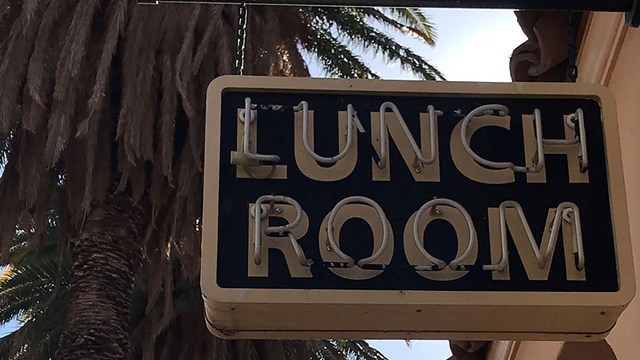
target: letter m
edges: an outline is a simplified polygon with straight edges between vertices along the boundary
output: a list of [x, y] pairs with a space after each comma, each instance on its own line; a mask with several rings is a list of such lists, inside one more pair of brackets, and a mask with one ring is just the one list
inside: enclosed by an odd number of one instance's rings
[[505, 201], [497, 208], [488, 208], [492, 265], [483, 266], [484, 270], [492, 271], [493, 280], [510, 280], [508, 241], [510, 235], [528, 278], [532, 280], [548, 280], [554, 254], [560, 233], [562, 230], [564, 260], [567, 280], [578, 281], [585, 281], [584, 258], [579, 210], [575, 204], [568, 202], [561, 203], [556, 209], [549, 209], [541, 241], [535, 239], [521, 206], [515, 201]]

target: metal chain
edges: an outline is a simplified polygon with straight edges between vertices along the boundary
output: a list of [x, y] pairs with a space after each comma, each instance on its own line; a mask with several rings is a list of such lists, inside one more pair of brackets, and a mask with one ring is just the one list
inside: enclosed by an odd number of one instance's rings
[[576, 82], [578, 77], [577, 54], [576, 38], [577, 38], [579, 13], [578, 14], [573, 11], [569, 11], [568, 34], [568, 76], [571, 82]]
[[244, 70], [245, 58], [246, 38], [246, 34], [248, 15], [248, 11], [247, 4], [243, 2], [239, 7], [236, 50], [236, 55], [234, 67], [234, 73], [237, 75], [243, 75]]

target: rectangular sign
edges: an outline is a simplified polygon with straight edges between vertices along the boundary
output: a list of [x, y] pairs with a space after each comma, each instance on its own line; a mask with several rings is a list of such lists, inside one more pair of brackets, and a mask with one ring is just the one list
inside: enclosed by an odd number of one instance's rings
[[571, 84], [491, 84], [237, 77], [223, 77], [212, 82], [208, 96], [202, 283], [210, 329], [218, 334], [233, 337], [336, 337], [589, 339], [604, 337], [634, 293], [629, 233], [614, 106], [602, 89]]

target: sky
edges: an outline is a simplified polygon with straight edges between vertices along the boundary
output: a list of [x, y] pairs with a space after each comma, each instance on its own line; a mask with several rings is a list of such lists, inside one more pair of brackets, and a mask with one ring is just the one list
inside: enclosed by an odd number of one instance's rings
[[[509, 58], [514, 48], [524, 42], [526, 38], [518, 26], [514, 13], [510, 10], [485, 10], [437, 9], [425, 9], [425, 14], [429, 16], [436, 28], [437, 34], [436, 46], [432, 48], [416, 39], [401, 37], [397, 38], [401, 44], [411, 47], [417, 54], [422, 56], [443, 73], [448, 81], [477, 81], [510, 82], [509, 67]], [[383, 79], [416, 79], [414, 75], [401, 69], [398, 63], [387, 64], [384, 60], [370, 53], [365, 55], [365, 60]], [[323, 77], [324, 75], [317, 65], [311, 64], [310, 69], [312, 76]]]
[[[400, 39], [400, 42], [414, 49], [416, 53], [424, 57], [433, 65], [440, 70], [448, 81], [478, 81], [509, 82], [509, 58], [514, 48], [526, 40], [519, 27], [512, 11], [506, 10], [480, 10], [426, 9], [425, 13], [430, 17], [435, 26], [438, 35], [435, 48], [428, 46], [415, 39]], [[391, 360], [446, 360], [451, 354], [447, 341], [412, 341], [408, 344], [403, 340], [370, 340], [371, 344]], [[368, 54], [366, 61], [383, 79], [416, 79], [414, 75], [401, 69], [398, 64], [388, 64], [381, 58]], [[0, 328], [0, 337], [13, 330], [18, 325], [13, 322]], [[311, 76], [322, 77], [322, 72], [317, 66], [310, 64]]]

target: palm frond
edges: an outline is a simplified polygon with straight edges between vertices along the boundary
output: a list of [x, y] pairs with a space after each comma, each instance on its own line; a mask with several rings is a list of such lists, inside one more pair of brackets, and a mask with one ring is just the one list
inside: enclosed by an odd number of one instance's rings
[[410, 48], [403, 46], [383, 32], [366, 23], [363, 18], [356, 8], [319, 8], [314, 10], [317, 17], [324, 18], [326, 22], [330, 22], [335, 24], [338, 32], [348, 37], [351, 41], [361, 44], [372, 51], [385, 57], [390, 61], [395, 61], [399, 62], [402, 68], [411, 71], [424, 79], [434, 80], [444, 78], [440, 72], [423, 58], [415, 53]]
[[350, 356], [355, 360], [388, 360], [384, 355], [377, 350], [371, 346], [364, 340], [349, 340], [344, 343], [344, 347], [346, 351], [348, 356]]
[[427, 35], [432, 40], [434, 45], [437, 37], [436, 29], [428, 16], [424, 14], [423, 10], [416, 8], [384, 8], [384, 11], [403, 22], [407, 24], [407, 26], [415, 29]]
[[58, 247], [57, 218], [53, 215], [48, 221], [43, 244], [40, 248], [29, 245], [30, 233], [24, 230], [17, 230], [10, 253], [10, 264], [6, 266], [0, 279], [0, 324], [5, 324], [17, 318], [20, 325], [17, 329], [0, 340], [0, 358], [13, 360], [26, 359], [47, 359], [53, 357], [63, 327], [69, 295], [70, 259]]
[[14, 274], [14, 267], [10, 266], [11, 265], [7, 265], [2, 267], [2, 272], [0, 275], [0, 283], [1, 283], [5, 281]]
[[10, 154], [12, 141], [16, 130], [15, 128], [17, 124], [12, 126], [10, 125], [11, 129], [5, 134], [0, 134], [0, 176], [1, 176], [6, 165], [8, 158]]
[[390, 16], [375, 8], [362, 8], [361, 11], [382, 24], [392, 28], [402, 33], [403, 35], [419, 39], [425, 43], [434, 46], [436, 38], [435, 30], [431, 27], [431, 23], [427, 21], [428, 22], [415, 26], [405, 22], [404, 23]]
[[62, 331], [62, 327], [60, 325], [64, 320], [67, 298], [61, 297], [60, 300], [49, 305], [58, 307], [53, 311], [49, 311], [30, 318], [21, 324], [20, 328], [0, 339], [0, 358], [10, 360], [43, 359], [53, 359], [57, 347], [57, 343]]
[[315, 354], [318, 360], [341, 360], [345, 358], [336, 345], [337, 345], [337, 341], [325, 340], [319, 340], [318, 344], [314, 344], [315, 346]]
[[321, 65], [324, 70], [328, 75], [346, 78], [359, 78], [378, 79], [379, 77], [351, 51], [348, 47], [343, 44], [321, 23], [311, 25], [313, 31], [309, 34], [308, 41], [303, 41], [302, 45], [304, 49], [318, 57]]
[[336, 359], [357, 360], [389, 360], [377, 350], [372, 347], [364, 340], [326, 340], [321, 342], [321, 346], [318, 350], [318, 360], [332, 360]]
[[46, 303], [51, 294], [56, 286], [56, 281], [58, 274], [58, 263], [54, 259], [41, 259], [39, 264], [32, 264], [17, 266], [11, 265], [10, 275], [0, 281], [0, 324], [4, 324], [10, 321], [17, 316], [28, 314], [30, 315], [38, 311], [38, 304]]

